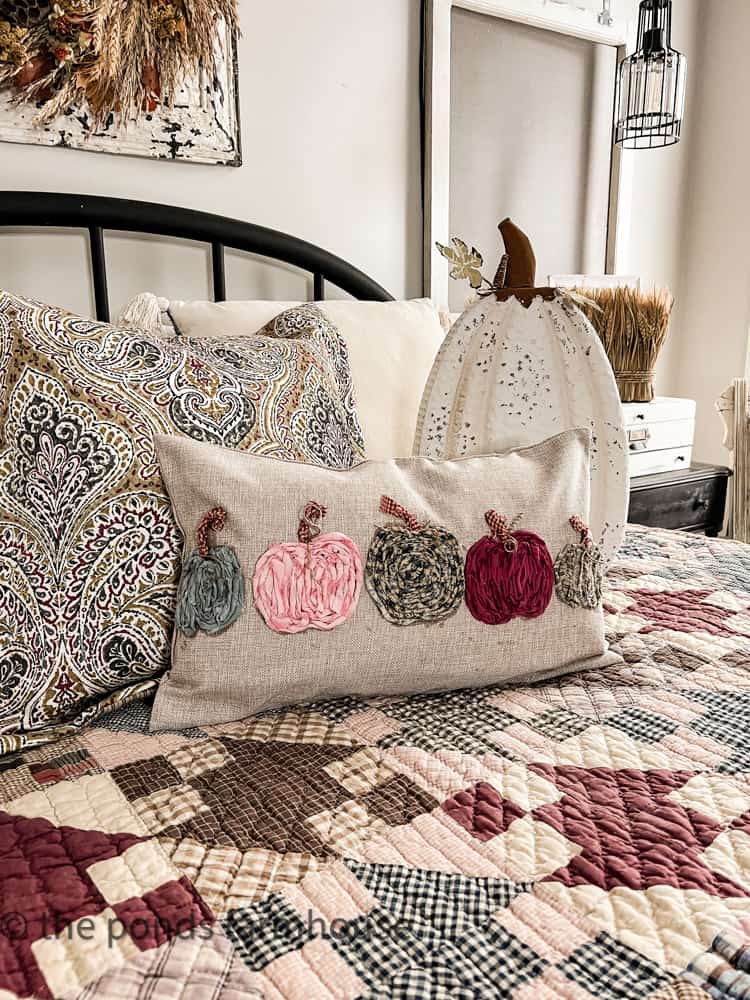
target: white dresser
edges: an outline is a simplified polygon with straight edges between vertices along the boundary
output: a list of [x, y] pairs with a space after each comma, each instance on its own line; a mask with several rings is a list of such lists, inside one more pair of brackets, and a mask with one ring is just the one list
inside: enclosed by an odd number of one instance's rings
[[694, 436], [696, 404], [694, 400], [671, 397], [656, 397], [651, 403], [622, 403], [629, 446], [629, 469], [631, 478], [662, 472], [690, 468]]

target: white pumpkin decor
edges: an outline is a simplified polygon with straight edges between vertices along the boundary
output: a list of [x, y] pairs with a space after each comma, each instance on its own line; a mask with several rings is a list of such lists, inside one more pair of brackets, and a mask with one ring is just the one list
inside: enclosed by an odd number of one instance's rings
[[[499, 452], [537, 443], [567, 429], [590, 428], [592, 439], [590, 530], [594, 540], [600, 545], [604, 566], [612, 560], [624, 536], [629, 490], [627, 447], [622, 411], [614, 375], [598, 335], [568, 294], [559, 289], [534, 288], [535, 261], [528, 238], [507, 219], [500, 226], [507, 252], [491, 292], [468, 308], [450, 330], [436, 358], [423, 395], [413, 453], [438, 459]], [[581, 512], [560, 511], [564, 520]]]

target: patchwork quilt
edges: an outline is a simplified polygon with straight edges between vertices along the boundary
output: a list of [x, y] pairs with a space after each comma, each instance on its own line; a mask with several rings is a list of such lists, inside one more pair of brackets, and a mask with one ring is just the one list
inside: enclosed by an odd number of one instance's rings
[[147, 734], [148, 706], [138, 702], [59, 742], [0, 758], [0, 998], [77, 998], [89, 1000], [245, 1000], [351, 1000], [355, 998], [573, 1000], [689, 1000], [750, 997], [750, 546], [674, 533], [632, 528], [607, 582], [605, 605], [609, 637], [625, 664], [530, 687], [509, 687], [364, 702], [341, 700], [188, 732]]

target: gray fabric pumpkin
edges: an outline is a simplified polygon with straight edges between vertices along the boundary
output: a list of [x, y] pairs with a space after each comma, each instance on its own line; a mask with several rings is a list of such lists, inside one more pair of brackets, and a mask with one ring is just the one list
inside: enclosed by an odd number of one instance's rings
[[201, 521], [197, 531], [198, 548], [189, 554], [184, 564], [178, 592], [175, 620], [177, 629], [190, 638], [195, 637], [201, 631], [209, 635], [215, 635], [225, 630], [239, 618], [245, 608], [245, 582], [235, 551], [227, 546], [209, 547], [208, 530], [222, 530], [226, 521], [226, 512], [221, 508], [213, 508]]
[[382, 496], [379, 511], [400, 518], [404, 523], [377, 527], [366, 556], [365, 581], [370, 596], [385, 620], [394, 625], [401, 626], [439, 622], [456, 613], [464, 597], [464, 560], [457, 538], [443, 527], [421, 523], [407, 510], [387, 496]]
[[560, 601], [572, 607], [591, 609], [597, 608], [602, 598], [603, 562], [601, 549], [593, 541], [588, 527], [577, 517], [571, 517], [570, 524], [581, 536], [579, 542], [565, 545], [555, 560], [555, 590]]

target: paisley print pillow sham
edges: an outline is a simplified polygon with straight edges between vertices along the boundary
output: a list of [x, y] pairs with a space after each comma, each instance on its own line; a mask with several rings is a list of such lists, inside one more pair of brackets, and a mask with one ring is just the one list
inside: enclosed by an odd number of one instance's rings
[[154, 449], [154, 434], [176, 435], [290, 461], [345, 470], [363, 458], [363, 442], [355, 407], [346, 348], [336, 329], [314, 306], [301, 306], [277, 318], [272, 328], [253, 338], [169, 341], [83, 319], [61, 310], [0, 292], [0, 752], [42, 741], [153, 688], [157, 677], [168, 665], [182, 540], [161, 477]]
[[528, 681], [619, 662], [605, 643], [601, 590], [596, 593], [596, 548], [584, 528], [589, 509], [589, 432], [568, 431], [535, 446], [507, 453], [444, 462], [421, 458], [362, 463], [344, 472], [250, 456], [178, 437], [158, 437], [156, 445], [163, 477], [186, 542], [170, 674], [159, 684], [151, 719], [152, 727], [177, 729], [231, 721], [268, 708], [347, 695], [374, 696]]

